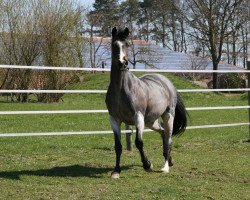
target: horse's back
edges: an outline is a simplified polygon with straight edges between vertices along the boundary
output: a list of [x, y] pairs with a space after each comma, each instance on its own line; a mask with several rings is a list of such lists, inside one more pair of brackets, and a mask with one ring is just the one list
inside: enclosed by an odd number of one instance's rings
[[156, 89], [161, 88], [167, 92], [173, 94], [171, 95], [175, 95], [176, 91], [175, 87], [174, 86], [170, 80], [166, 77], [160, 74], [148, 74], [141, 76], [139, 79], [144, 82], [144, 83], [150, 87], [154, 87]]

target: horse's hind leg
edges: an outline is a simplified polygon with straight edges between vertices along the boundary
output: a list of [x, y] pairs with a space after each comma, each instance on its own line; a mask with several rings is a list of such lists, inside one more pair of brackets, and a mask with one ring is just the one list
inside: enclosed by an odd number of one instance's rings
[[172, 158], [170, 155], [172, 144], [172, 139], [171, 139], [173, 128], [174, 117], [174, 113], [169, 112], [165, 112], [162, 117], [164, 126], [165, 132], [162, 132], [163, 148], [163, 155], [165, 159], [165, 163], [163, 168], [160, 170], [166, 173], [170, 172], [169, 171], [169, 167], [172, 166], [173, 166], [172, 159]]
[[113, 172], [112, 171], [111, 177], [117, 179], [115, 178], [119, 178], [121, 170], [120, 165], [120, 159], [122, 151], [121, 136], [121, 131], [120, 129], [121, 123], [114, 118], [115, 117], [110, 116], [110, 123], [114, 133], [115, 144], [116, 160], [116, 165]]
[[153, 167], [151, 163], [147, 158], [144, 152], [143, 147], [143, 143], [142, 136], [144, 128], [144, 117], [141, 112], [137, 112], [135, 116], [136, 134], [135, 144], [140, 153], [142, 164], [143, 162], [143, 168], [147, 171], [153, 170], [152, 169]]
[[157, 132], [161, 134], [161, 136], [164, 132], [165, 131], [158, 119], [152, 123], [148, 124], [147, 125], [148, 128], [152, 129], [152, 130]]

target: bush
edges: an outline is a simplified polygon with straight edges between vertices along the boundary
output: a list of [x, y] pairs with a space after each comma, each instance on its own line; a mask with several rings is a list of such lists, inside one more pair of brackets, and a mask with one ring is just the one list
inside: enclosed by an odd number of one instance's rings
[[[43, 71], [36, 75], [37, 78], [34, 80], [33, 85], [36, 89], [43, 90], [63, 90], [67, 88], [70, 84], [77, 83], [79, 80], [79, 76], [78, 78], [77, 72], [52, 71]], [[62, 93], [49, 94], [47, 93], [40, 93], [42, 94], [37, 94], [37, 98], [38, 102], [47, 103], [59, 102], [60, 98], [61, 99], [64, 94]]]
[[246, 83], [245, 79], [239, 74], [234, 73], [230, 74], [223, 74], [219, 76], [218, 77], [218, 84], [219, 88], [223, 88], [227, 89], [232, 88], [244, 88], [246, 87]]

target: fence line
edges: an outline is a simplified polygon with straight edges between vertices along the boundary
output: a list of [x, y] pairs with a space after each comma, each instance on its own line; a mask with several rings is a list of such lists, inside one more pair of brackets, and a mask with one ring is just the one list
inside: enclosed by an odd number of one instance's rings
[[108, 113], [108, 110], [54, 110], [52, 111], [0, 111], [0, 115], [21, 115], [38, 114], [83, 114], [100, 113]]
[[235, 88], [231, 89], [180, 89], [177, 91], [181, 93], [196, 92], [241, 92], [250, 91], [250, 88]]
[[0, 93], [31, 93], [35, 94], [46, 93], [65, 93], [63, 94], [69, 93], [70, 95], [70, 93], [74, 94], [85, 93], [92, 93], [96, 94], [101, 93], [105, 93], [108, 91], [106, 90], [0, 90]]
[[[114, 132], [110, 130], [108, 131], [92, 131], [74, 132], [52, 132], [34, 133], [2, 133], [1, 132], [0, 137], [20, 137], [37, 136], [53, 136], [72, 135], [82, 135], [101, 134], [111, 134]], [[187, 127], [188, 130], [197, 129], [215, 128], [228, 127], [237, 126], [241, 126], [250, 125], [250, 123], [234, 123], [232, 124], [226, 124], [208, 125], [190, 126]], [[134, 131], [129, 130], [123, 130], [120, 132], [125, 133], [130, 133]], [[145, 129], [144, 132], [153, 132], [153, 130], [149, 129]]]
[[[110, 68], [89, 68], [69, 67], [61, 67], [41, 66], [29, 66], [9, 65], [0, 65], [0, 68], [17, 69], [24, 69], [43, 70], [52, 70], [77, 71], [86, 71], [91, 72], [95, 71], [104, 72], [109, 72], [110, 70]], [[183, 69], [177, 70], [157, 69], [130, 69], [130, 71], [137, 72], [154, 72], [159, 73], [163, 72], [168, 73], [250, 73], [250, 70], [244, 70], [246, 69], [238, 70], [240, 69], [230, 70], [181, 70]]]
[[200, 107], [186, 108], [187, 111], [195, 111], [210, 110], [221, 110], [236, 109], [249, 109], [250, 107], [250, 106], [222, 106], [220, 107]]
[[[91, 72], [95, 71], [104, 72], [109, 72], [111, 68], [89, 68], [67, 67], [60, 67], [38, 66], [32, 66], [0, 65], [0, 68], [17, 69], [22, 69], [45, 70], [60, 70], [83, 71], [87, 71]], [[150, 69], [132, 69], [129, 71], [138, 72], [155, 72], [162, 73], [160, 72], [169, 73], [246, 73], [250, 74], [250, 70], [196, 70], [172, 70]], [[0, 134], [0, 137], [11, 137], [28, 136], [65, 135], [71, 135], [94, 134], [109, 134], [114, 132], [112, 131], [87, 131], [83, 132], [60, 132], [38, 133], [7, 133]], [[19, 114], [58, 114], [81, 113], [107, 113], [107, 110], [56, 110], [54, 111], [1, 111], [0, 115], [4, 115], [6, 114], [10, 115]], [[106, 90], [0, 90], [0, 93], [106, 93]], [[239, 87], [235, 89], [181, 89], [177, 91], [182, 92], [212, 92], [241, 91], [250, 91], [249, 88], [240, 89]], [[209, 110], [237, 109], [245, 109], [250, 108], [250, 106], [225, 106], [223, 107], [201, 107], [187, 108], [188, 111]], [[250, 125], [250, 123], [233, 123], [231, 124], [226, 124], [206, 125], [192, 126], [188, 126], [187, 129], [215, 128], [223, 127], [240, 126]], [[132, 131], [124, 130], [123, 133], [127, 133]], [[145, 132], [153, 131], [152, 130], [146, 129]]]
[[[83, 114], [100, 113], [108, 113], [108, 110], [55, 110], [49, 111], [44, 110], [42, 111], [0, 111], [0, 115], [21, 115], [40, 114]], [[187, 111], [196, 111], [213, 110], [220, 110], [239, 109], [249, 109], [250, 107], [250, 106], [223, 106], [221, 107], [198, 107], [186, 108]]]
[[[108, 91], [106, 90], [0, 90], [0, 94], [3, 93], [31, 93], [35, 94], [48, 93], [54, 93], [75, 94], [87, 93], [98, 94], [104, 94]], [[177, 91], [181, 93], [204, 92], [243, 92], [250, 91], [250, 88], [236, 88], [232, 89], [180, 89]]]

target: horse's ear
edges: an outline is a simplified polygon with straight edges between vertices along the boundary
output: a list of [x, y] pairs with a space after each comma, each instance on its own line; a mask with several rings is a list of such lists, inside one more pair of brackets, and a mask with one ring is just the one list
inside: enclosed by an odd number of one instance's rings
[[117, 32], [118, 32], [116, 27], [115, 26], [112, 30], [112, 37], [113, 37], [117, 36]]
[[124, 30], [124, 36], [127, 37], [129, 36], [129, 29], [126, 27]]

